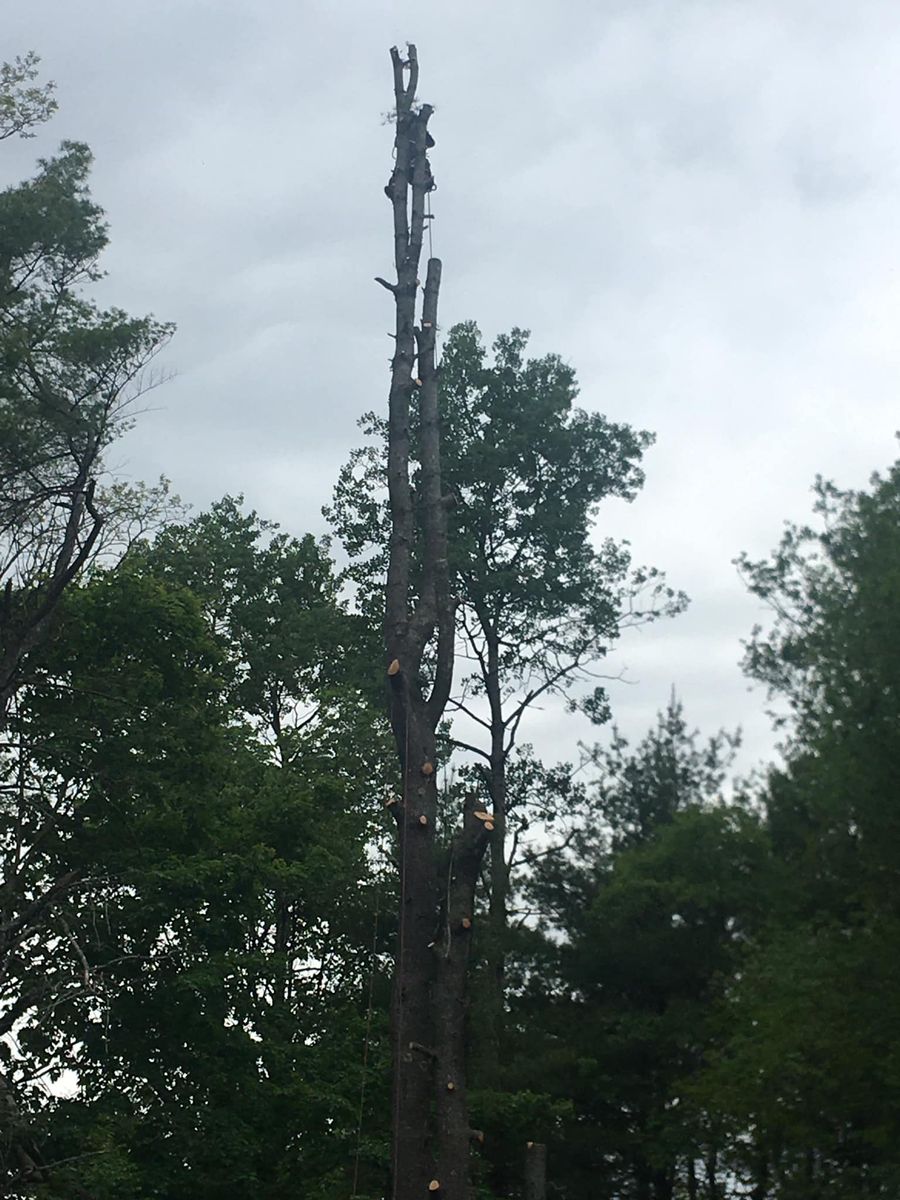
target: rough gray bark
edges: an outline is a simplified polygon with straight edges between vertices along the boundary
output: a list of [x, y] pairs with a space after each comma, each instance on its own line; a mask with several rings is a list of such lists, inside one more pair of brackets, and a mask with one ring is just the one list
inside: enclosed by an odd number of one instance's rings
[[546, 1167], [547, 1157], [546, 1144], [530, 1142], [526, 1143], [523, 1200], [546, 1200]]
[[[435, 1170], [430, 1116], [433, 1097], [433, 1041], [432, 1000], [434, 958], [429, 947], [433, 940], [437, 890], [434, 844], [437, 805], [435, 761], [435, 722], [420, 683], [422, 658], [428, 640], [437, 625], [436, 588], [425, 586], [412, 613], [410, 580], [415, 529], [410, 472], [410, 409], [414, 384], [416, 302], [424, 220], [424, 194], [431, 181], [425, 146], [430, 107], [413, 108], [419, 66], [413, 46], [405, 64], [396, 49], [391, 49], [396, 109], [395, 166], [386, 190], [393, 207], [396, 284], [378, 280], [394, 294], [396, 323], [389, 406], [388, 482], [392, 529], [386, 592], [385, 639], [391, 682], [391, 719], [401, 763], [403, 800], [396, 808], [400, 869], [399, 932], [392, 1006], [393, 1051], [392, 1190], [393, 1200], [408, 1200], [422, 1195]], [[441, 264], [431, 270], [429, 308], [436, 313]]]
[[507, 856], [507, 796], [506, 769], [508, 750], [505, 744], [506, 726], [500, 678], [499, 655], [499, 641], [495, 630], [486, 624], [486, 664], [485, 683], [490, 712], [490, 753], [487, 782], [491, 800], [494, 827], [491, 837], [490, 867], [489, 934], [486, 940], [487, 988], [485, 1009], [484, 1066], [486, 1077], [491, 1082], [495, 1081], [500, 1061], [500, 1044], [504, 1022], [505, 974], [505, 953], [508, 934], [508, 911], [510, 874]]
[[[393, 808], [397, 826], [400, 875], [399, 928], [392, 1007], [393, 1087], [391, 1200], [416, 1200], [436, 1190], [443, 1200], [468, 1200], [469, 1133], [465, 1086], [464, 1037], [466, 970], [469, 936], [458, 914], [472, 912], [475, 882], [488, 837], [469, 805], [456, 840], [444, 887], [440, 886], [435, 840], [437, 801], [436, 730], [447, 703], [452, 680], [455, 619], [449, 584], [446, 508], [441, 482], [439, 401], [435, 349], [441, 265], [438, 259], [428, 261], [420, 324], [416, 312], [427, 193], [434, 188], [428, 157], [430, 105], [415, 105], [418, 64], [415, 47], [410, 44], [406, 61], [392, 48], [396, 120], [394, 168], [385, 191], [392, 204], [396, 281], [376, 280], [394, 296], [396, 320], [388, 419], [388, 484], [391, 527], [384, 627], [391, 721], [401, 765], [403, 798]], [[420, 493], [414, 510], [411, 476], [410, 418], [417, 405]], [[422, 682], [426, 648], [433, 645], [433, 679], [428, 690]]]
[[435, 999], [435, 1025], [438, 1074], [436, 1096], [438, 1134], [437, 1177], [441, 1185], [441, 1195], [466, 1200], [469, 1194], [469, 1146], [472, 1139], [468, 1111], [466, 1055], [466, 1025], [467, 979], [476, 886], [489, 835], [482, 820], [475, 815], [479, 808], [477, 797], [472, 795], [465, 800], [462, 826], [453, 839], [445, 871], [444, 905]]

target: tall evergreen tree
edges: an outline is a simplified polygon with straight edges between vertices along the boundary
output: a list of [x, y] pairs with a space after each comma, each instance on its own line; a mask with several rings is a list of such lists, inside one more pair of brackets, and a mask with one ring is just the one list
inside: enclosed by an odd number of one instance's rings
[[900, 924], [900, 792], [900, 463], [873, 477], [868, 490], [845, 491], [819, 479], [816, 486], [816, 524], [789, 528], [771, 559], [742, 563], [752, 589], [774, 612], [771, 627], [756, 630], [747, 652], [748, 673], [769, 686], [786, 732], [784, 767], [771, 771], [765, 791], [767, 823], [779, 872], [771, 896], [770, 925], [735, 988], [728, 1011], [731, 1030], [707, 1076], [706, 1102], [729, 1119], [732, 1168], [758, 1198], [892, 1196], [900, 1185], [895, 1147], [900, 1129], [900, 1077], [897, 1072]]
[[726, 805], [719, 795], [730, 762], [734, 738], [721, 732], [703, 744], [687, 725], [675, 700], [634, 748], [618, 733], [607, 751], [594, 753], [600, 770], [592, 790], [595, 818], [581, 829], [565, 855], [541, 858], [529, 884], [530, 909], [541, 914], [538, 930], [521, 936], [513, 965], [512, 1017], [518, 1044], [507, 1069], [510, 1087], [546, 1094], [548, 1105], [569, 1105], [549, 1129], [555, 1184], [563, 1195], [665, 1200], [688, 1195], [688, 1180], [711, 1171], [712, 1187], [720, 1185], [724, 1172], [710, 1163], [717, 1151], [717, 1130], [705, 1113], [691, 1103], [690, 1083], [716, 1041], [716, 1000], [726, 988], [749, 931], [757, 926], [766, 845], [757, 823], [739, 807]]

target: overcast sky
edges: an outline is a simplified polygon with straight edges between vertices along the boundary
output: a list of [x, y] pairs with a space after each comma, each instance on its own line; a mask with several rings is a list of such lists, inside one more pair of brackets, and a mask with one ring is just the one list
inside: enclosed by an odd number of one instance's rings
[[[116, 459], [135, 479], [166, 475], [194, 507], [235, 492], [292, 532], [318, 531], [337, 468], [357, 439], [356, 416], [386, 403], [392, 301], [371, 277], [391, 272], [390, 208], [381, 191], [390, 169], [391, 44], [415, 40], [421, 57], [420, 98], [434, 103], [435, 251], [444, 261], [442, 325], [474, 317], [489, 338], [515, 324], [531, 329], [534, 352], [557, 351], [578, 369], [582, 406], [657, 432], [641, 497], [602, 512], [600, 532], [631, 538], [636, 559], [660, 567], [693, 598], [687, 615], [626, 639], [614, 661], [632, 681], [612, 693], [622, 729], [637, 736], [676, 685], [693, 724], [745, 727], [744, 768], [770, 751], [762, 694], [749, 691], [739, 669], [740, 641], [763, 613], [746, 595], [731, 560], [742, 550], [761, 556], [776, 544], [784, 519], [804, 520], [817, 471], [853, 487], [896, 457], [900, 339], [898, 128], [900, 124], [900, 4], [878, 0], [448, 0], [443, 4], [343, 0], [3, 0], [4, 59], [34, 48], [57, 86], [61, 112], [35, 141], [3, 146], [2, 181], [13, 182], [64, 136], [89, 142], [97, 157], [93, 189], [112, 225], [102, 300], [178, 322], [179, 332], [165, 360], [178, 376], [161, 391]], [[587, 729], [549, 712], [527, 730], [539, 744], [570, 752]]]

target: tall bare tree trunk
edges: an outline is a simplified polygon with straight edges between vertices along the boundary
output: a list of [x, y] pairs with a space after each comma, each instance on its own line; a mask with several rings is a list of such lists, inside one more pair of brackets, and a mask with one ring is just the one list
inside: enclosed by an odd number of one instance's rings
[[546, 1200], [546, 1171], [547, 1155], [546, 1144], [530, 1142], [526, 1144], [523, 1200]]
[[[402, 767], [402, 800], [395, 806], [400, 870], [399, 929], [392, 1002], [393, 1084], [392, 1200], [417, 1200], [436, 1191], [443, 1200], [468, 1200], [469, 1133], [465, 1083], [465, 991], [474, 889], [488, 834], [468, 803], [440, 886], [435, 837], [437, 802], [436, 729], [446, 707], [452, 682], [455, 618], [449, 583], [446, 507], [441, 481], [439, 412], [435, 344], [441, 265], [436, 258], [428, 262], [420, 324], [416, 315], [426, 196], [434, 187], [427, 152], [432, 143], [427, 127], [433, 108], [414, 104], [419, 69], [415, 47], [410, 44], [406, 61], [392, 48], [396, 122], [394, 167], [385, 191], [393, 207], [396, 283], [377, 279], [394, 296], [396, 315], [388, 423], [388, 479], [391, 534], [386, 592], [385, 635], [391, 722]], [[420, 494], [414, 511], [411, 483], [410, 416], [417, 404]], [[423, 682], [424, 651], [435, 641], [430, 690]]]
[[706, 1192], [708, 1200], [719, 1200], [718, 1173], [718, 1153], [715, 1146], [711, 1146], [708, 1150], [705, 1162], [706, 1174]]
[[462, 826], [453, 838], [444, 874], [445, 888], [441, 942], [438, 947], [437, 989], [435, 996], [435, 1024], [438, 1073], [436, 1080], [436, 1106], [438, 1141], [437, 1178], [441, 1186], [440, 1195], [466, 1200], [469, 1195], [469, 1148], [472, 1135], [469, 1120], [467, 1089], [466, 1032], [467, 980], [476, 885], [487, 842], [483, 821], [475, 815], [480, 806], [477, 796], [471, 795], [465, 799]]

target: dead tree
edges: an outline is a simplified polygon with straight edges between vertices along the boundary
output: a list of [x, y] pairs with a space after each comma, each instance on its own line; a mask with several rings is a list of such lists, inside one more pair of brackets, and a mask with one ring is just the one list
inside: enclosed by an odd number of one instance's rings
[[546, 1200], [546, 1145], [541, 1143], [529, 1142], [526, 1145], [523, 1200]]
[[[450, 590], [447, 544], [447, 501], [441, 485], [439, 400], [435, 350], [441, 262], [433, 257], [427, 263], [420, 321], [417, 311], [427, 194], [435, 188], [427, 153], [433, 142], [427, 128], [433, 108], [415, 103], [418, 69], [416, 49], [410, 44], [406, 60], [392, 48], [396, 127], [394, 167], [385, 191], [392, 204], [396, 281], [376, 280], [393, 295], [396, 313], [388, 421], [388, 485], [391, 528], [384, 628], [390, 696], [390, 716], [401, 765], [403, 797], [393, 808], [397, 826], [400, 873], [399, 930], [392, 1004], [393, 1087], [392, 1138], [392, 1200], [419, 1200], [429, 1192], [447, 1200], [467, 1200], [470, 1133], [466, 1099], [464, 1049], [465, 985], [475, 882], [489, 836], [470, 801], [449, 851], [441, 854], [435, 840], [438, 809], [436, 731], [447, 704], [452, 680], [455, 616]], [[415, 417], [418, 491], [414, 502], [411, 473], [415, 464], [410, 430]]]

